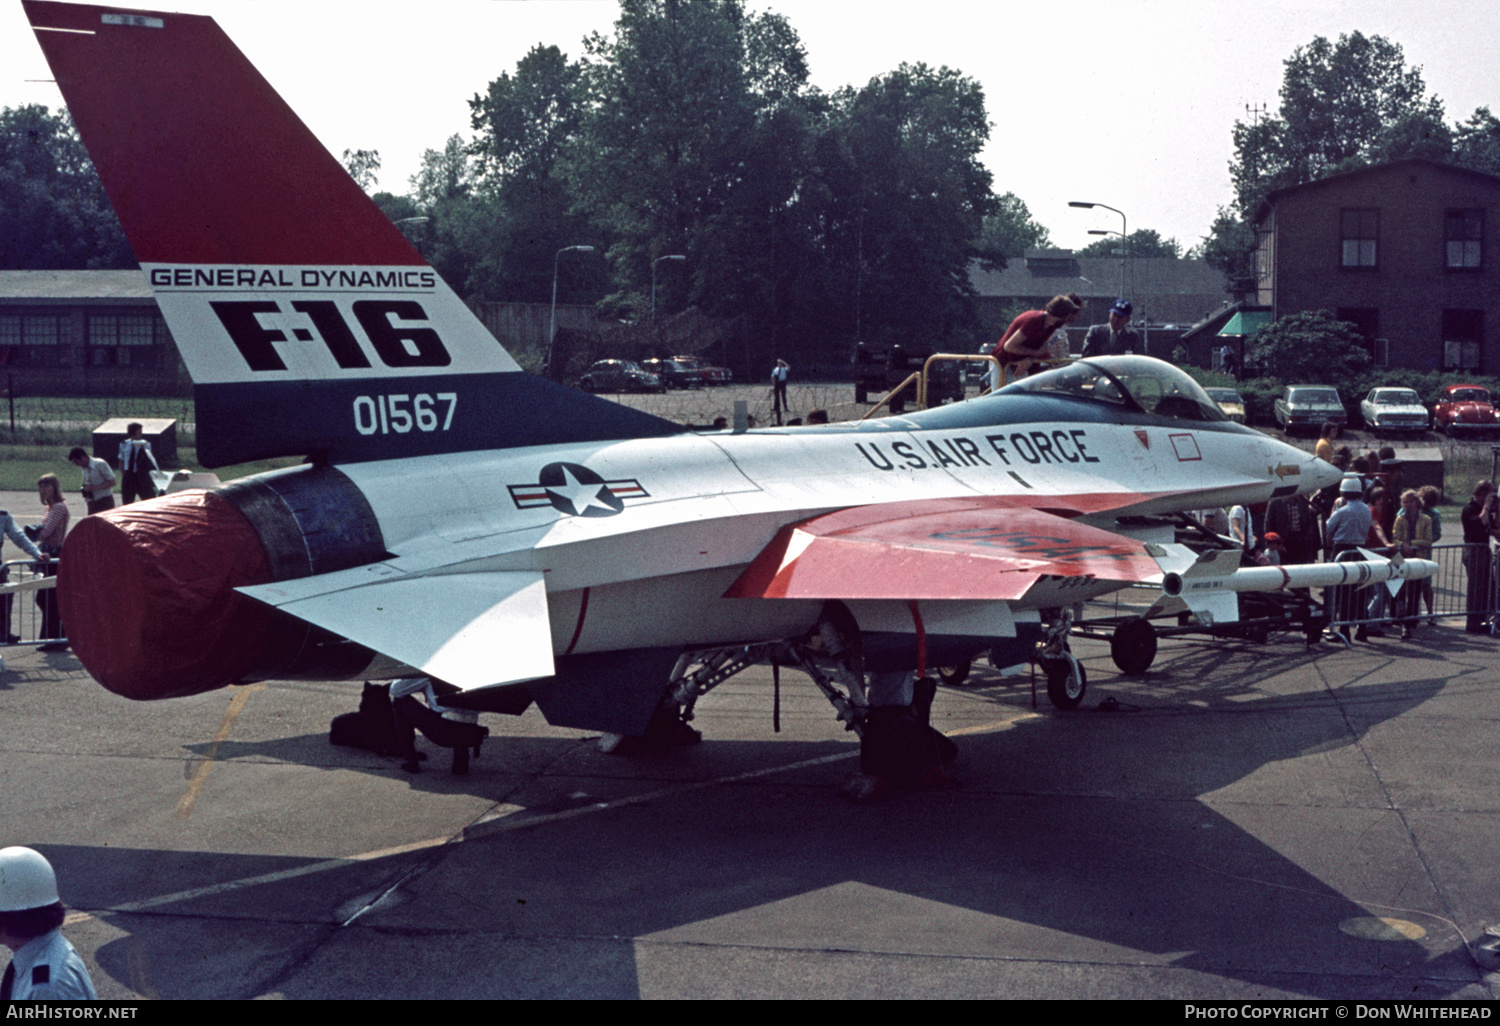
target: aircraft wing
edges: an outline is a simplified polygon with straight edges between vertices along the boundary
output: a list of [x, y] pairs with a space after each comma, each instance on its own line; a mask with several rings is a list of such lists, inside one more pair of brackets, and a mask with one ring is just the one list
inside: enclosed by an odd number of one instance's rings
[[[1162, 571], [1140, 542], [1016, 502], [1013, 497], [980, 497], [902, 502], [850, 508], [784, 527], [726, 592], [726, 597], [940, 600], [1019, 600], [1043, 577], [1085, 578], [1129, 584], [1159, 576]], [[1098, 513], [1108, 500], [1088, 503]]]
[[424, 576], [402, 574], [377, 565], [295, 580], [240, 588], [243, 593], [463, 689], [548, 677], [554, 670], [544, 582], [541, 572], [494, 572]]

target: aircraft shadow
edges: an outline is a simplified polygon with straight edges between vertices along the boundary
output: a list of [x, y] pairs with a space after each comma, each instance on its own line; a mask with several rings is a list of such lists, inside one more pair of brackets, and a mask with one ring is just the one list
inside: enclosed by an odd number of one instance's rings
[[[429, 854], [404, 854], [172, 905], [169, 932], [140, 916], [106, 915], [114, 924], [170, 951], [188, 930], [208, 943], [231, 923], [252, 920], [284, 933], [286, 968], [259, 978], [249, 961], [242, 991], [203, 993], [201, 980], [184, 971], [170, 996], [243, 996], [274, 986], [289, 997], [334, 996], [330, 966], [363, 957], [366, 945], [395, 959], [371, 996], [635, 996], [653, 943], [761, 950], [886, 952], [1180, 969], [1314, 997], [1443, 997], [1474, 986], [1478, 977], [1456, 935], [1428, 918], [1429, 941], [1371, 941], [1341, 933], [1340, 922], [1391, 913], [1349, 897], [1414, 856], [1385, 809], [1350, 797], [1365, 769], [1350, 749], [1369, 729], [1432, 698], [1443, 679], [1342, 687], [1335, 696], [1237, 697], [1229, 727], [1221, 709], [1156, 709], [1137, 717], [1078, 715], [1022, 718], [1010, 729], [963, 738], [962, 786], [859, 807], [836, 797], [833, 787], [853, 762], [803, 767], [751, 783], [683, 789], [669, 797], [483, 837], [447, 848], [360, 922], [373, 930], [336, 930], [332, 925], [356, 896], [379, 894]], [[170, 881], [171, 892], [311, 862], [295, 858], [67, 847], [48, 848], [63, 875], [83, 881], [75, 900], [86, 908], [144, 898], [142, 880]], [[1265, 798], [1216, 794], [1310, 752], [1329, 760], [1329, 811], [1316, 792], [1289, 806], [1284, 789]], [[714, 740], [707, 714], [708, 741], [660, 760], [711, 779], [751, 762], [787, 764], [785, 746]], [[125, 980], [134, 954], [128, 937], [99, 948], [98, 964]], [[496, 962], [459, 985], [432, 966], [477, 958]], [[1403, 896], [1408, 907], [1443, 908], [1430, 889]], [[1290, 837], [1291, 856], [1263, 841], [1263, 836]], [[605, 772], [618, 761], [590, 752]], [[805, 750], [835, 752], [841, 747], [827, 742]]]

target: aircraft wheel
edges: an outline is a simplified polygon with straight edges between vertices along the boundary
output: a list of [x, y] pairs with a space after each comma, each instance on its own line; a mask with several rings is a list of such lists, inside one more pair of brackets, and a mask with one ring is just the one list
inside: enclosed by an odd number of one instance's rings
[[1087, 685], [1086, 672], [1082, 664], [1078, 663], [1078, 677], [1076, 682], [1070, 681], [1071, 673], [1071, 665], [1067, 659], [1049, 660], [1044, 664], [1048, 682], [1048, 697], [1056, 708], [1063, 710], [1073, 710], [1083, 701]]
[[936, 672], [944, 685], [951, 686], [960, 686], [965, 682], [969, 675], [973, 661], [965, 661], [949, 667], [939, 667]]
[[858, 404], [865, 404], [868, 400], [868, 393], [866, 387], [860, 384], [856, 384], [855, 391], [855, 402]]
[[1153, 625], [1145, 618], [1137, 617], [1125, 621], [1118, 626], [1111, 636], [1111, 656], [1117, 667], [1125, 674], [1134, 675], [1144, 674], [1153, 662], [1158, 646], [1158, 639]]

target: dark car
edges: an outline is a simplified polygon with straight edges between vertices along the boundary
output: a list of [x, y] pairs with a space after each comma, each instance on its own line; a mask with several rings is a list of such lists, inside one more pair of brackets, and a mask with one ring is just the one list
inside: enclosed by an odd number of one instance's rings
[[1433, 429], [1444, 431], [1450, 438], [1462, 434], [1480, 434], [1500, 431], [1500, 420], [1492, 403], [1492, 396], [1485, 387], [1472, 384], [1456, 384], [1444, 388], [1432, 410], [1431, 423]]
[[1274, 402], [1274, 417], [1289, 436], [1301, 428], [1316, 432], [1324, 422], [1331, 422], [1343, 427], [1347, 425], [1347, 412], [1336, 389], [1330, 386], [1316, 385], [1292, 385], [1286, 387], [1284, 394]]
[[676, 359], [650, 359], [642, 362], [642, 368], [649, 373], [655, 374], [666, 388], [690, 389], [703, 386], [704, 380], [701, 370]]
[[662, 392], [666, 389], [658, 377], [643, 370], [632, 361], [618, 360], [601, 360], [593, 364], [580, 380], [580, 387], [589, 392]]
[[680, 355], [672, 357], [673, 360], [697, 371], [703, 383], [710, 386], [727, 385], [731, 383], [733, 378], [732, 372], [728, 368], [710, 365], [697, 356]]
[[[894, 345], [886, 347], [860, 342], [855, 345], [853, 356], [853, 373], [857, 403], [876, 401], [914, 374], [922, 371], [933, 351], [929, 347]], [[961, 401], [965, 396], [964, 376], [958, 361], [937, 361], [929, 373], [927, 402], [930, 407], [946, 401]], [[916, 386], [910, 386], [890, 401], [889, 410], [893, 415], [904, 412], [906, 402], [916, 400]]]

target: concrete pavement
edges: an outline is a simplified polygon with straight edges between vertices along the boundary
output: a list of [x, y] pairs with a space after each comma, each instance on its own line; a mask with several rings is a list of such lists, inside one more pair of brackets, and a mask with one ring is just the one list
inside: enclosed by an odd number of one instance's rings
[[[0, 683], [6, 733], [0, 744], [0, 841], [35, 845], [55, 861], [72, 915], [66, 932], [86, 957], [101, 997], [682, 997], [1495, 998], [1500, 981], [1475, 967], [1463, 945], [1500, 916], [1496, 641], [1425, 627], [1416, 642], [1385, 641], [1307, 656], [1301, 642], [1166, 642], [1146, 679], [1121, 678], [1101, 642], [1080, 642], [1091, 683], [1084, 710], [1059, 715], [1018, 681], [980, 670], [972, 687], [942, 689], [933, 716], [961, 744], [960, 786], [861, 807], [835, 794], [858, 748], [799, 674], [783, 672], [782, 733], [771, 732], [770, 669], [749, 670], [700, 702], [701, 746], [629, 757], [601, 755], [587, 733], [549, 727], [537, 714], [483, 717], [493, 733], [468, 777], [452, 777], [438, 752], [415, 777], [391, 760], [327, 744], [328, 719], [357, 705], [358, 685], [273, 682], [162, 703], [134, 704], [100, 690], [68, 654], [12, 653]], [[1118, 712], [1094, 711], [1106, 695], [1118, 699]]]

